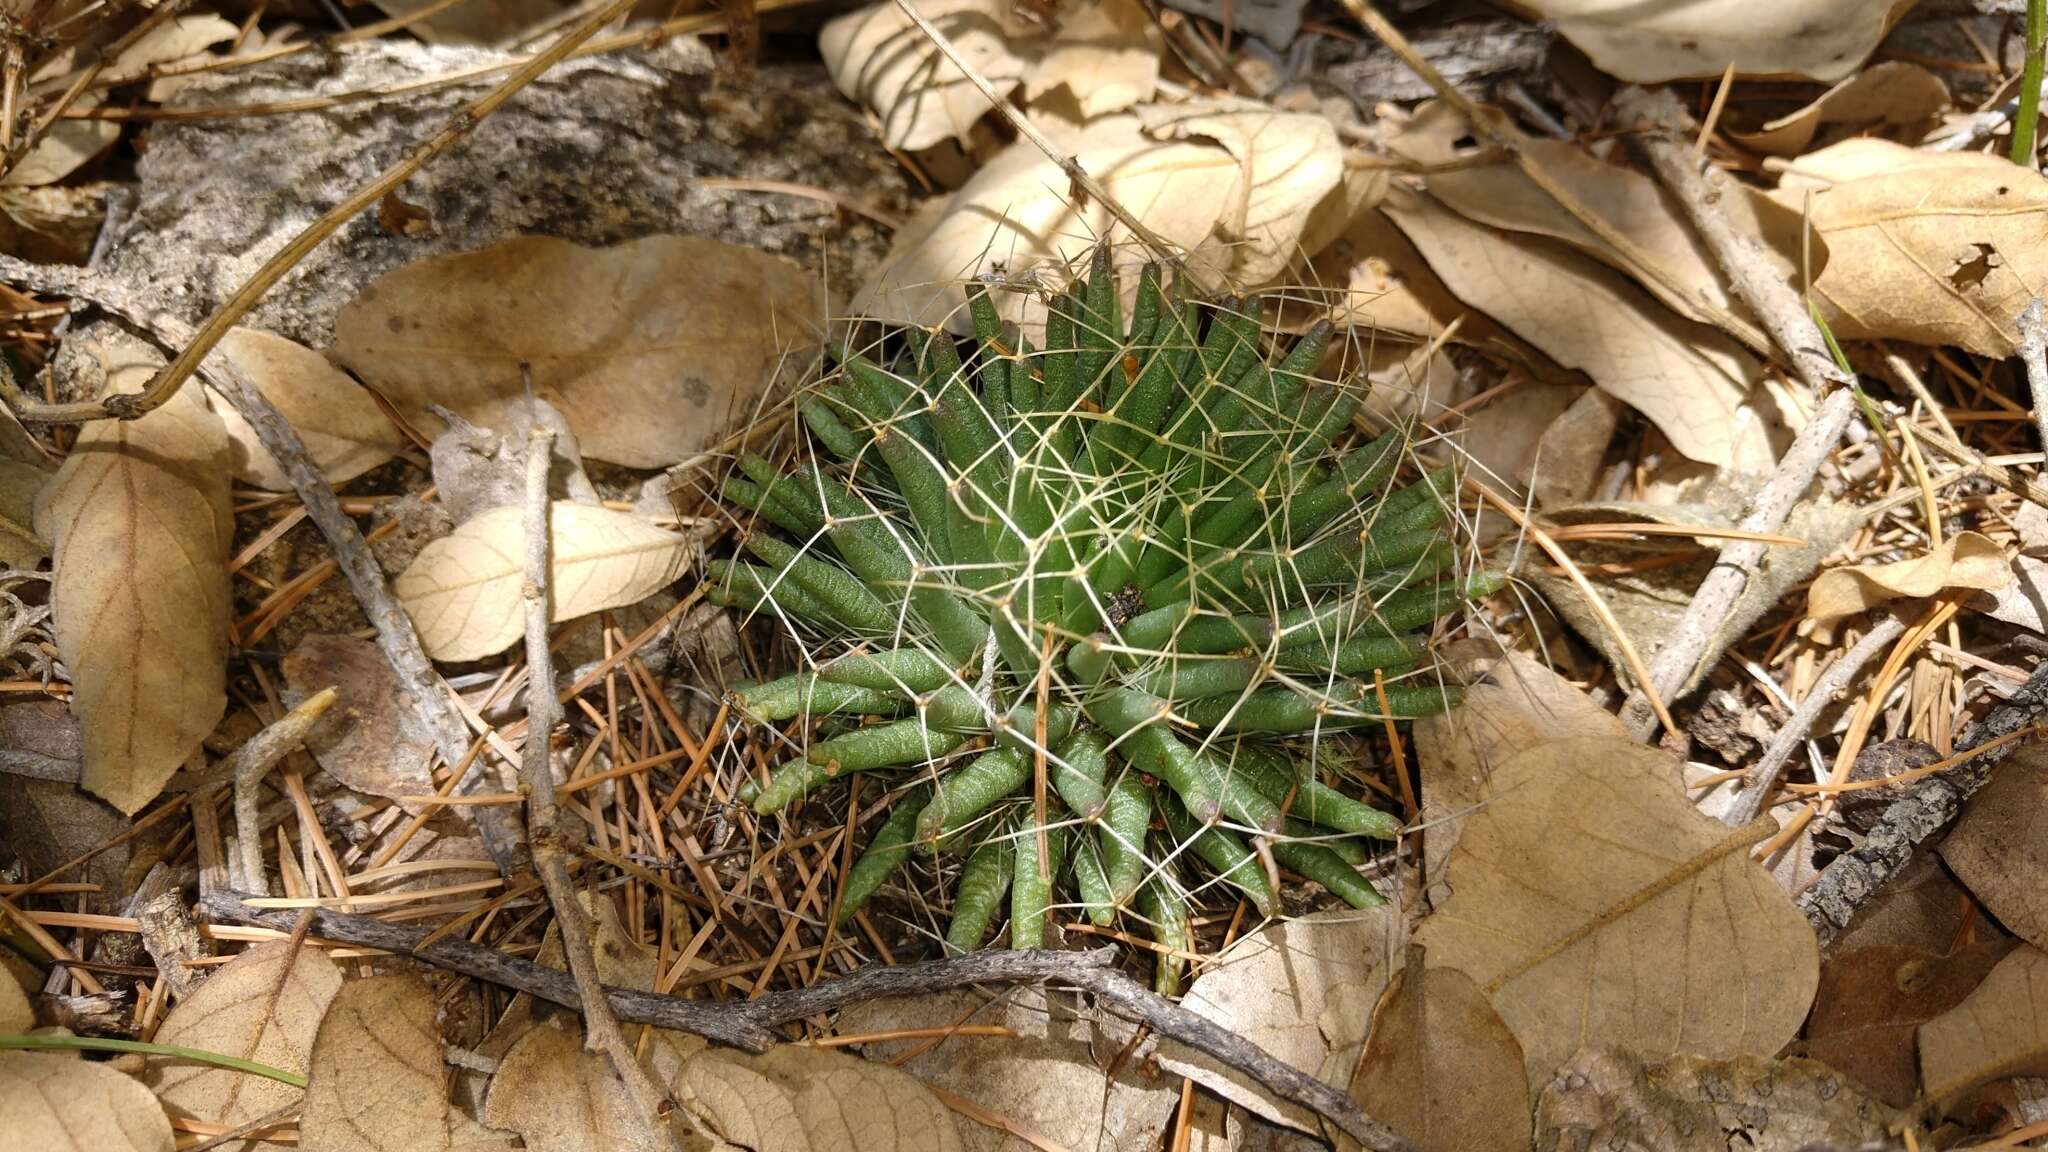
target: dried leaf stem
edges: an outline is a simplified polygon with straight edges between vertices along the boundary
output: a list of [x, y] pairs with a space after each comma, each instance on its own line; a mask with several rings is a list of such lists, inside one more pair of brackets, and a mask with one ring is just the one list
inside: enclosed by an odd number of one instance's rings
[[136, 419], [162, 404], [191, 376], [230, 329], [297, 264], [350, 220], [402, 185], [434, 159], [467, 137], [483, 119], [634, 5], [635, 0], [611, 0], [479, 99], [461, 110], [435, 133], [366, 185], [312, 222], [276, 253], [200, 326], [148, 388], [139, 394], [112, 396], [100, 401], [43, 404], [19, 395], [9, 398], [22, 420], [49, 423], [77, 423], [109, 418]]
[[585, 1048], [605, 1055], [624, 1086], [641, 1130], [638, 1136], [647, 1146], [680, 1148], [662, 1117], [668, 1109], [666, 1095], [656, 1086], [623, 1035], [599, 979], [590, 924], [577, 897], [562, 844], [551, 759], [551, 737], [558, 710], [549, 642], [551, 531], [550, 474], [556, 432], [536, 419], [530, 428], [526, 448], [526, 485], [522, 507], [525, 549], [523, 586], [528, 716], [522, 755], [522, 777], [527, 794], [529, 843], [556, 922], [585, 1023]]
[[[1414, 1145], [1364, 1113], [1341, 1091], [1284, 1063], [1242, 1037], [1146, 989], [1113, 968], [1114, 948], [1081, 952], [1046, 950], [987, 950], [928, 963], [868, 966], [833, 980], [744, 1000], [709, 1002], [609, 987], [604, 992], [620, 1020], [685, 1031], [747, 1051], [762, 1052], [778, 1040], [772, 1028], [882, 997], [923, 995], [974, 985], [1055, 983], [1082, 989], [1095, 995], [1103, 1008], [1121, 1018], [1148, 1025], [1156, 1035], [1181, 1042], [1240, 1071], [1276, 1097], [1296, 1103], [1324, 1117], [1372, 1152], [1414, 1152]], [[404, 954], [436, 966], [509, 987], [572, 1009], [579, 1005], [574, 981], [568, 974], [455, 937], [421, 946], [431, 930], [316, 908], [311, 930], [322, 938]], [[249, 909], [234, 893], [218, 892], [203, 896], [203, 908], [217, 920], [290, 929], [297, 921], [293, 914]]]

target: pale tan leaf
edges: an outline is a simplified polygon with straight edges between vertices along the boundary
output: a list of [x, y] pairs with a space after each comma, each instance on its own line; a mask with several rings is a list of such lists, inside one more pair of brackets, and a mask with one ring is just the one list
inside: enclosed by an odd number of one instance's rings
[[1586, 1048], [1543, 1088], [1535, 1112], [1535, 1138], [1541, 1148], [1601, 1149], [1606, 1152], [1804, 1152], [1817, 1148], [1890, 1146], [1910, 1117], [1869, 1098], [1821, 1063], [1804, 1059], [1775, 1060], [1751, 1055], [1719, 1060], [1686, 1055], [1646, 1067], [1638, 1056], [1608, 1048]]
[[1950, 102], [1946, 84], [1937, 76], [1918, 65], [1901, 60], [1876, 63], [1840, 83], [1799, 110], [1764, 123], [1755, 132], [1731, 131], [1731, 136], [1751, 150], [1777, 156], [1795, 156], [1807, 149], [1823, 125], [1871, 126], [1911, 126], [1934, 120]]
[[2001, 588], [2012, 581], [2012, 569], [2001, 545], [1975, 532], [1962, 532], [1945, 539], [1939, 548], [1920, 556], [1896, 562], [1835, 568], [1822, 572], [1810, 585], [1807, 615], [1820, 620], [1838, 619], [1896, 599], [1928, 597], [1949, 590], [1987, 590]]
[[1778, 189], [1770, 195], [1781, 204], [1793, 210], [1802, 210], [1807, 193], [1862, 179], [1922, 168], [1931, 168], [1952, 171], [1965, 168], [2010, 172], [2013, 165], [2002, 156], [1970, 152], [1938, 152], [1913, 148], [1879, 137], [1853, 137], [1788, 161], [1780, 172]]
[[[262, 330], [236, 327], [223, 338], [219, 352], [226, 354], [299, 433], [309, 458], [330, 483], [341, 484], [391, 459], [406, 441], [368, 392], [318, 353], [288, 339]], [[222, 401], [214, 404], [233, 443], [235, 478], [268, 491], [291, 491], [290, 480], [236, 409]]]
[[1141, 106], [1137, 112], [1148, 133], [1160, 139], [1210, 139], [1224, 147], [1240, 166], [1239, 203], [1232, 205], [1218, 225], [1217, 241], [1230, 246], [1229, 276], [1234, 284], [1260, 286], [1279, 276], [1303, 254], [1299, 247], [1313, 210], [1337, 189], [1344, 176], [1343, 151], [1331, 121], [1319, 115], [1276, 112], [1266, 105], [1215, 100]]
[[[427, 654], [438, 661], [473, 660], [502, 651], [522, 636], [524, 539], [521, 508], [501, 506], [482, 513], [426, 547], [394, 582], [395, 593], [414, 621]], [[551, 509], [551, 580], [552, 620], [557, 623], [634, 603], [679, 578], [690, 555], [689, 540], [632, 515], [598, 506], [556, 501]]]
[[1654, 83], [1685, 78], [1718, 78], [1732, 62], [1739, 75], [1791, 75], [1829, 82], [1847, 76], [1875, 49], [1891, 22], [1913, 7], [1916, 0], [1713, 0], [1645, 6], [1632, 0], [1523, 0], [1528, 8], [1555, 22], [1557, 31], [1592, 58], [1595, 65], [1616, 78], [1636, 83]]
[[1151, 100], [1156, 91], [1164, 36], [1148, 11], [1136, 0], [1098, 0], [1094, 4], [1062, 15], [1060, 27], [1041, 59], [1030, 69], [1025, 98], [1034, 103], [1064, 87], [1083, 121]]
[[104, 1064], [48, 1054], [0, 1051], [0, 1152], [50, 1152], [57, 1149], [79, 1149], [94, 1152], [174, 1152], [177, 1146], [169, 1121], [147, 1089], [133, 1079]]
[[[920, 324], [965, 323], [963, 277], [999, 268], [1011, 275], [1085, 256], [1100, 239], [1115, 242], [1130, 265], [1144, 261], [1125, 229], [1098, 202], [1071, 196], [1067, 174], [1028, 142], [1019, 141], [1000, 152], [954, 194], [896, 233], [889, 255], [855, 300], [853, 312], [889, 321]], [[1161, 141], [1145, 134], [1136, 115], [1112, 115], [1075, 130], [1052, 129], [1048, 133], [1151, 230], [1176, 247], [1192, 252], [1202, 247], [1233, 202], [1241, 201], [1239, 163], [1228, 151], [1207, 141]], [[1024, 320], [1023, 293], [992, 293], [1006, 320]], [[1217, 275], [1230, 258], [1227, 251], [1212, 249], [1195, 260], [1198, 275]]]
[[34, 1027], [34, 1013], [25, 991], [19, 982], [5, 975], [0, 975], [0, 1033], [14, 1034], [25, 1033]]
[[1575, 504], [1589, 498], [1598, 486], [1607, 452], [1627, 413], [1624, 405], [1614, 397], [1597, 389], [1584, 389], [1565, 411], [1549, 424], [1539, 438], [1530, 486], [1539, 508], [1557, 508]]
[[[1278, 1059], [1310, 1075], [1335, 1083], [1347, 1083], [1365, 1038], [1370, 1015], [1406, 940], [1405, 921], [1391, 905], [1371, 910], [1342, 910], [1289, 918], [1239, 940], [1213, 961], [1189, 987], [1184, 1006], [1259, 1045]], [[1277, 1100], [1242, 1073], [1175, 1042], [1148, 1044], [1147, 1053], [1166, 1071], [1188, 1077], [1218, 1095], [1273, 1122], [1309, 1132], [1319, 1132], [1318, 1118], [1299, 1106]]]
[[[281, 940], [255, 946], [214, 971], [198, 991], [175, 1007], [155, 1035], [156, 1042], [220, 1053], [305, 1075], [321, 1020], [342, 984], [340, 971], [320, 950]], [[234, 1127], [301, 1100], [302, 1090], [266, 1077], [165, 1057], [149, 1057], [144, 1078], [169, 1111], [208, 1123]], [[258, 1152], [260, 1140], [227, 1144], [228, 1152]]]
[[[828, 22], [820, 33], [819, 50], [840, 93], [870, 109], [881, 120], [883, 144], [896, 150], [922, 150], [952, 139], [965, 140], [978, 120], [992, 111], [987, 98], [958, 67], [948, 61], [892, 0], [883, 1]], [[1016, 19], [1007, 0], [938, 0], [917, 5], [920, 12], [948, 37], [965, 60], [1003, 96], [1018, 88], [1041, 50], [1031, 27]]]
[[2011, 580], [1999, 587], [1980, 592], [1970, 600], [1969, 607], [1995, 619], [2040, 633], [2048, 633], [2048, 562], [2028, 555], [2018, 555], [2011, 560]]
[[482, 1115], [488, 1125], [517, 1133], [532, 1152], [661, 1152], [640, 1136], [643, 1127], [624, 1088], [604, 1055], [586, 1050], [583, 1030], [574, 1019], [557, 1016], [531, 1027], [501, 1061]]
[[[181, 389], [166, 404], [137, 421], [103, 421], [86, 425], [60, 470], [38, 496], [35, 527], [53, 543], [55, 637], [73, 682], [72, 706], [86, 730], [82, 784], [129, 815], [150, 802], [224, 714], [229, 594], [227, 569], [232, 537], [228, 476], [228, 441], [220, 421], [197, 386]], [[105, 394], [140, 391], [153, 376], [159, 361], [126, 355], [109, 368]]]
[[575, 429], [586, 456], [632, 467], [654, 468], [675, 464], [709, 445], [728, 421], [748, 411], [784, 367], [804, 365], [817, 349], [826, 310], [820, 280], [776, 256], [704, 237], [657, 235], [600, 250], [549, 237], [519, 237], [479, 251], [421, 260], [380, 278], [336, 317], [334, 357], [387, 397], [413, 426], [432, 436], [443, 426], [424, 409], [432, 400], [486, 426], [511, 426], [525, 399], [520, 364], [529, 364], [536, 393], [556, 406]]
[[37, 495], [51, 478], [51, 473], [32, 465], [12, 460], [0, 459], [0, 567], [34, 569], [49, 553], [47, 543], [35, 532], [33, 511]]
[[[1148, 1149], [1160, 1146], [1178, 1094], [1172, 1083], [1141, 1069], [1136, 1053], [1115, 1078], [1108, 1078], [1094, 1056], [1103, 1042], [1096, 1020], [1064, 998], [1031, 987], [984, 992], [972, 990], [870, 1000], [850, 1007], [839, 1014], [834, 1031], [843, 1036], [882, 1033], [898, 1029], [945, 1029], [964, 1019], [970, 1025], [1008, 1027], [1016, 1036], [954, 1036], [933, 1047], [925, 1038], [877, 1041], [861, 1046], [864, 1057], [898, 1066], [928, 1084], [950, 1091], [987, 1111], [1029, 1125], [1038, 1135], [1064, 1148]], [[1032, 1145], [1015, 1135], [980, 1124], [958, 1125], [967, 1152], [1026, 1152]]]
[[2010, 939], [1971, 944], [1944, 955], [1892, 944], [1832, 952], [1822, 966], [1820, 983], [1806, 1035], [1806, 1054], [1846, 1074], [1884, 1101], [1898, 1107], [1909, 1107], [1920, 1092], [1915, 1037], [1918, 1026], [1961, 1002], [2017, 943]]
[[1714, 330], [1673, 315], [1625, 277], [1554, 240], [1482, 227], [1424, 197], [1391, 195], [1384, 208], [1456, 296], [1496, 320], [1565, 367], [1583, 369], [1599, 387], [1643, 413], [1691, 460], [1749, 471], [1769, 470], [1775, 460], [1768, 433], [1751, 402], [1759, 370], [1756, 361], [1731, 339]]
[[2048, 1074], [2048, 952], [2024, 944], [2002, 960], [1962, 1003], [1922, 1025], [1918, 1033], [1922, 1088], [1927, 1097], [1943, 1108], [1954, 1107], [1981, 1085], [2015, 1076]]
[[305, 637], [282, 659], [281, 670], [296, 700], [330, 687], [337, 689], [337, 701], [309, 731], [304, 743], [322, 769], [354, 791], [391, 798], [431, 794], [434, 788], [428, 765], [434, 750], [433, 741], [400, 690], [396, 673], [373, 641], [345, 634], [314, 633]]
[[922, 1084], [905, 1072], [827, 1049], [783, 1045], [757, 1056], [720, 1049], [706, 1050], [685, 1064], [673, 1085], [678, 1101], [722, 1139], [745, 1148], [783, 1152], [961, 1152], [962, 1144], [952, 1113]]
[[1374, 1013], [1371, 1032], [1349, 1087], [1353, 1098], [1365, 1112], [1405, 1135], [1425, 1152], [1523, 1152], [1530, 1148], [1530, 1091], [1521, 1048], [1479, 987], [1464, 973], [1449, 967], [1405, 968], [1394, 977]]
[[1756, 833], [1727, 827], [1696, 812], [1682, 792], [1677, 759], [1632, 741], [1577, 737], [1542, 743], [1504, 761], [1493, 774], [1491, 799], [1469, 819], [1448, 866], [1452, 896], [1417, 931], [1432, 964], [1462, 969], [1482, 986], [1523, 1047], [1533, 1085], [1541, 1082], [1588, 1037], [1657, 1056], [1683, 1051], [1709, 1056], [1774, 1053], [1797, 1033], [1816, 986], [1818, 957], [1813, 931], [1782, 889], [1747, 855]]
[[[1997, 158], [1959, 154], [1921, 154], [1911, 165], [1836, 183], [1824, 190], [1780, 189], [1777, 200], [1806, 210], [1813, 233], [1826, 248], [1827, 261], [1812, 289], [1838, 339], [1894, 338], [1933, 346], [1954, 345], [1993, 359], [2011, 356], [2017, 347], [2016, 317], [2048, 276], [2048, 246], [2039, 240], [2048, 222], [2048, 179], [2018, 166], [1995, 163]], [[1896, 152], [1865, 148], [1851, 162], [1887, 162]]]
[[508, 1138], [471, 1120], [447, 1102], [441, 1040], [434, 992], [418, 974], [405, 973], [352, 980], [332, 999], [312, 1045], [311, 1068], [300, 1120], [300, 1147], [306, 1152], [504, 1152], [512, 1146]]
[[1941, 845], [1940, 854], [1960, 881], [2005, 927], [2038, 948], [2048, 944], [2048, 752], [2039, 745], [2024, 746], [2000, 764], [1988, 782], [1970, 799], [1963, 815]]

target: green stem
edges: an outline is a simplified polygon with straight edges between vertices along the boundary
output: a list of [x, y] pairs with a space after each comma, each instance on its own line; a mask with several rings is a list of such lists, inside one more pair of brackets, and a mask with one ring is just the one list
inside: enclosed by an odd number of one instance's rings
[[2048, 49], [2048, 0], [2028, 0], [2025, 27], [2026, 53], [2014, 124], [2010, 158], [2016, 164], [2035, 170], [2036, 135], [2044, 72], [2044, 54]]
[[176, 1046], [114, 1039], [52, 1034], [0, 1034], [0, 1050], [84, 1050], [135, 1053], [185, 1059], [269, 1078], [299, 1088], [305, 1088], [308, 1082], [304, 1076], [265, 1064], [208, 1051]]

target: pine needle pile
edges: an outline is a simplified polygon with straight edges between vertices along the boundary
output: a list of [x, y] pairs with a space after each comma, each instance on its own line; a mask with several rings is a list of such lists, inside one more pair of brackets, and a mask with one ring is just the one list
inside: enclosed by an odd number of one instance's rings
[[804, 672], [735, 690], [734, 706], [760, 724], [794, 721], [809, 745], [743, 794], [758, 813], [771, 814], [854, 773], [890, 772], [908, 786], [839, 887], [838, 920], [847, 922], [913, 852], [964, 853], [947, 939], [949, 951], [982, 947], [1007, 893], [1009, 946], [1038, 947], [1059, 894], [1098, 926], [1126, 916], [1161, 944], [1156, 983], [1176, 988], [1189, 950], [1189, 889], [1208, 883], [1230, 884], [1263, 913], [1274, 909], [1278, 867], [1312, 880], [1359, 908], [1382, 901], [1358, 869], [1401, 821], [1327, 784], [1317, 766], [1342, 731], [1440, 711], [1453, 696], [1433, 675], [1420, 631], [1499, 578], [1460, 572], [1446, 520], [1449, 469], [1393, 490], [1407, 444], [1401, 429], [1367, 439], [1353, 429], [1363, 382], [1317, 378], [1332, 336], [1322, 325], [1283, 348], [1262, 337], [1255, 301], [1200, 301], [1147, 266], [1126, 320], [1106, 247], [1086, 277], [1044, 301], [1043, 349], [1006, 335], [986, 284], [968, 291], [975, 337], [966, 357], [946, 331], [904, 330], [884, 363], [852, 352], [799, 405], [819, 462], [784, 472], [760, 456], [744, 457], [722, 495], [755, 515], [743, 557], [711, 565], [716, 600], [781, 620], [814, 659]]

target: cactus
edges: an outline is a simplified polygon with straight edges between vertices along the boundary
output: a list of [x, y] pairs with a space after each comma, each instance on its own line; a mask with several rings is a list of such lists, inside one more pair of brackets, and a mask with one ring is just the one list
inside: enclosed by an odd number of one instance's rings
[[[1331, 332], [1319, 325], [1286, 348], [1268, 348], [1246, 301], [1196, 302], [1146, 268], [1127, 322], [1104, 248], [1085, 279], [1045, 302], [1044, 349], [1011, 342], [983, 285], [968, 293], [975, 336], [968, 359], [945, 331], [906, 330], [893, 364], [850, 353], [797, 406], [823, 461], [786, 472], [750, 455], [722, 492], [755, 515], [747, 555], [708, 568], [714, 601], [782, 619], [817, 660], [806, 672], [734, 690], [736, 709], [760, 722], [802, 719], [833, 731], [741, 794], [766, 815], [852, 771], [901, 771], [933, 785], [905, 798], [844, 886], [839, 915], [849, 918], [910, 849], [970, 854], [964, 924], [948, 938], [954, 949], [980, 946], [1009, 864], [1015, 943], [1036, 937], [1062, 863], [1089, 918], [1130, 915], [1181, 950], [1186, 930], [1175, 876], [1198, 869], [1270, 909], [1273, 859], [1361, 906], [1377, 901], [1345, 836], [1393, 837], [1400, 821], [1332, 788], [1290, 753], [1290, 740], [1386, 721], [1441, 710], [1451, 697], [1427, 672], [1417, 630], [1500, 582], [1492, 574], [1459, 575], [1445, 522], [1448, 472], [1390, 491], [1406, 442], [1398, 431], [1359, 443], [1352, 424], [1362, 385], [1316, 378]], [[1060, 831], [1043, 861], [1031, 814], [1042, 810]], [[1027, 803], [1043, 770], [1052, 804]]]

